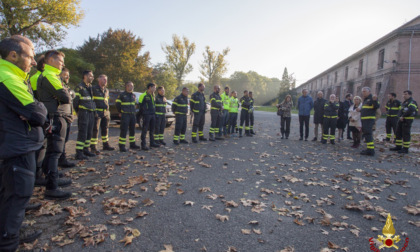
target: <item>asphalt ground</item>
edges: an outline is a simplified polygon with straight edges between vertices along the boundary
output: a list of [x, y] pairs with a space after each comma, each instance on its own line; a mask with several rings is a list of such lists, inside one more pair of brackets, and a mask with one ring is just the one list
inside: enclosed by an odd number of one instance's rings
[[[319, 142], [299, 141], [297, 116], [292, 117], [291, 137], [287, 140], [281, 140], [279, 134], [279, 117], [270, 112], [255, 112], [255, 137], [232, 138], [228, 140], [176, 146], [172, 144], [173, 125], [165, 130], [167, 146], [149, 151], [106, 152], [85, 162], [79, 162], [76, 168], [63, 170], [66, 176], [73, 178], [73, 185], [64, 189], [73, 191], [73, 198], [65, 201], [48, 201], [43, 199], [43, 188], [36, 188], [33, 200], [43, 203], [42, 209], [27, 213], [26, 220], [33, 228], [43, 229], [43, 234], [35, 243], [19, 248], [38, 251], [42, 248], [53, 251], [280, 251], [320, 251], [326, 248], [331, 249], [323, 251], [370, 251], [369, 238], [381, 235], [387, 215], [391, 213], [396, 233], [402, 240], [395, 244], [402, 250], [406, 237], [410, 237], [406, 251], [420, 251], [420, 156], [416, 147], [409, 155], [400, 155], [388, 150], [389, 144], [383, 144], [380, 140], [384, 134], [384, 119], [379, 119], [377, 132], [376, 155], [372, 157], [359, 156], [361, 149], [350, 148], [351, 141], [345, 140], [335, 145], [323, 145]], [[117, 147], [120, 126], [112, 124], [110, 128], [110, 144]], [[73, 125], [71, 139], [67, 145], [68, 155], [74, 157], [77, 128]], [[415, 120], [412, 132], [420, 132], [420, 122]], [[191, 124], [188, 124], [186, 140], [190, 141]], [[209, 129], [209, 115], [207, 114], [205, 131]], [[140, 131], [136, 130], [136, 138], [139, 145]], [[310, 140], [313, 136], [313, 127], [311, 118]], [[398, 251], [393, 248], [385, 248], [380, 251]], [[412, 206], [410, 215], [405, 206]]]

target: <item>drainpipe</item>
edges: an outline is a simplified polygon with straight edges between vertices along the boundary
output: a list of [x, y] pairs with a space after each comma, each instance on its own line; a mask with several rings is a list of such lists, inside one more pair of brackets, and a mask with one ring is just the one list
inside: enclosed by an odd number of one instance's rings
[[406, 89], [410, 90], [410, 82], [411, 66], [411, 55], [412, 43], [412, 39], [414, 34], [414, 30], [413, 30], [410, 38], [409, 45], [409, 62], [408, 77], [408, 88]]

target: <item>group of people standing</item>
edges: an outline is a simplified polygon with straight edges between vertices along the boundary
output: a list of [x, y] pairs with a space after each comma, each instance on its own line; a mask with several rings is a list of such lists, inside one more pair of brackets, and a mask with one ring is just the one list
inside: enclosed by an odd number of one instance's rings
[[[362, 87], [362, 94], [363, 100], [360, 96], [356, 96], [352, 99], [352, 94], [347, 94], [343, 103], [335, 94], [331, 94], [328, 101], [322, 97], [324, 96], [322, 91], [318, 91], [315, 103], [308, 93], [308, 89], [303, 89], [302, 94], [299, 98], [297, 107], [299, 115], [300, 132], [300, 136], [299, 140], [303, 140], [307, 141], [309, 136], [309, 123], [311, 111], [314, 108], [314, 137], [312, 141], [318, 141], [319, 127], [321, 130], [321, 143], [326, 144], [329, 140], [331, 144], [335, 144], [336, 139], [340, 142], [344, 137], [345, 128], [347, 127], [347, 139], [353, 140], [352, 148], [358, 148], [363, 138], [367, 146], [360, 154], [363, 155], [374, 156], [375, 152], [373, 133], [376, 121], [381, 116], [380, 105], [376, 95], [372, 95], [369, 87]], [[385, 107], [386, 111], [386, 137], [384, 141], [391, 141], [392, 132], [393, 130], [395, 147], [389, 149], [392, 151], [396, 151], [403, 154], [408, 152], [411, 142], [411, 126], [418, 111], [417, 103], [412, 99], [412, 91], [406, 89], [403, 93], [404, 102], [397, 101], [395, 93], [388, 93], [388, 101]], [[291, 96], [287, 95], [284, 101], [277, 105], [278, 113], [281, 117], [281, 138], [289, 138], [290, 130], [291, 110], [293, 106]], [[335, 132], [338, 128], [338, 134], [337, 138]]]

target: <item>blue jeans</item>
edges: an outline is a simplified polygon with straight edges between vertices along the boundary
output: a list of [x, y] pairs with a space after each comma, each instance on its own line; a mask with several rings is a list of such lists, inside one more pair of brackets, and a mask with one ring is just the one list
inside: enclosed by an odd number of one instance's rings
[[227, 130], [227, 128], [229, 120], [229, 115], [228, 110], [223, 110], [222, 113], [221, 124], [219, 130], [219, 135], [221, 136], [222, 134], [225, 135], [228, 133]]

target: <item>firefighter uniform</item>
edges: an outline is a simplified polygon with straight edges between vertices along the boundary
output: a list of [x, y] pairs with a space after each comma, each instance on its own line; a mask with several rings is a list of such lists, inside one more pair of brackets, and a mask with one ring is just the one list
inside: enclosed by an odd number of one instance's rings
[[249, 112], [250, 128], [250, 134], [255, 134], [254, 129], [254, 100], [253, 98], [250, 98], [250, 108], [248, 112]]
[[239, 100], [233, 96], [229, 98], [229, 115], [228, 130], [228, 134], [233, 134], [237, 125], [238, 112], [239, 104]]
[[364, 138], [365, 138], [367, 145], [367, 149], [362, 151], [361, 154], [364, 155], [368, 155], [373, 156], [375, 152], [374, 151], [373, 127], [375, 125], [376, 117], [376, 111], [379, 107], [379, 102], [372, 99], [372, 95], [371, 94], [363, 100], [362, 108], [361, 110], [362, 132]]
[[192, 130], [192, 141], [196, 143], [197, 141], [196, 136], [197, 138], [197, 131], [198, 129], [199, 140], [201, 141], [205, 141], [207, 140], [204, 136], [203, 130], [205, 121], [206, 106], [205, 97], [203, 93], [198, 91], [191, 96], [190, 103], [190, 107], [191, 113], [194, 113], [193, 125]]
[[397, 151], [400, 153], [407, 153], [410, 146], [411, 140], [411, 127], [414, 119], [418, 112], [418, 106], [411, 96], [410, 98], [406, 100], [401, 104], [401, 108], [398, 113], [398, 118], [403, 118], [403, 120], [398, 120], [396, 135], [396, 147], [390, 150]]
[[241, 111], [239, 129], [239, 137], [242, 137], [243, 126], [245, 122], [245, 135], [248, 136], [253, 136], [250, 134], [249, 119], [249, 111], [251, 104], [250, 98], [247, 96], [243, 96], [239, 101], [241, 105]]
[[185, 136], [187, 124], [188, 102], [188, 97], [183, 95], [184, 94], [181, 94], [175, 98], [172, 104], [172, 110], [175, 114], [176, 119], [175, 126], [175, 131], [173, 140], [174, 144], [185, 143], [189, 143], [185, 140]]
[[387, 112], [386, 125], [386, 141], [390, 141], [392, 130], [394, 134], [394, 138], [395, 140], [396, 131], [398, 120], [398, 113], [401, 108], [401, 102], [398, 100], [394, 99], [393, 101], [388, 101], [385, 107]]
[[73, 102], [73, 107], [77, 114], [78, 118], [78, 134], [76, 144], [76, 159], [87, 159], [86, 156], [96, 156], [89, 151], [92, 135], [94, 125], [95, 113], [95, 103], [93, 97], [92, 86], [82, 82], [76, 87], [75, 92], [75, 98]]
[[223, 108], [221, 121], [221, 125], [219, 129], [219, 135], [223, 134], [226, 138], [227, 133], [228, 134], [227, 130], [229, 119], [229, 112], [230, 106], [229, 108], [230, 100], [229, 94], [227, 94], [224, 92], [220, 95], [222, 100]]
[[161, 94], [157, 94], [155, 101], [156, 113], [155, 111], [156, 117], [155, 121], [156, 119], [154, 134], [155, 143], [165, 145], [167, 144], [164, 141], [164, 132], [166, 125], [166, 107], [167, 103], [165, 97], [160, 95]]
[[[44, 134], [41, 126], [45, 124], [47, 116], [47, 110], [43, 104], [34, 99], [25, 82], [27, 74], [15, 65], [6, 60], [0, 59], [0, 129], [0, 232], [0, 251], [15, 251], [19, 243], [19, 232], [25, 213], [25, 208], [33, 192], [35, 177], [36, 164], [35, 157], [35, 151], [39, 150], [43, 143], [44, 138]], [[20, 116], [27, 118], [27, 120], [22, 120]]]
[[329, 137], [331, 144], [335, 144], [335, 131], [337, 123], [338, 111], [339, 107], [339, 103], [335, 102], [329, 102], [329, 101], [324, 104], [323, 126], [323, 137], [321, 141], [324, 144], [326, 144]]
[[210, 95], [211, 111], [210, 110], [211, 118], [211, 124], [209, 132], [209, 137], [210, 141], [215, 141], [215, 135], [218, 135], [221, 121], [221, 116], [222, 102], [221, 98], [219, 94], [215, 92], [214, 92]]
[[154, 132], [156, 120], [155, 115], [155, 105], [154, 96], [145, 92], [139, 98], [140, 113], [142, 114], [143, 120], [143, 124], [141, 138], [141, 146], [143, 150], [147, 150], [149, 149], [146, 145], [146, 139], [147, 131], [149, 131], [150, 148], [151, 147], [157, 147], [161, 146], [154, 142]]
[[63, 82], [62, 83], [63, 88], [67, 89], [71, 97], [70, 105], [71, 111], [71, 116], [67, 117], [67, 129], [66, 133], [64, 146], [63, 151], [59, 159], [58, 166], [64, 168], [70, 168], [75, 166], [77, 164], [68, 161], [66, 155], [66, 145], [69, 139], [70, 133], [71, 125], [74, 120], [73, 114], [73, 110], [72, 103], [75, 96], [73, 90], [71, 90], [69, 86]]
[[135, 137], [136, 111], [135, 104], [136, 96], [132, 92], [128, 92], [124, 91], [126, 92], [121, 93], [116, 100], [116, 107], [118, 111], [121, 115], [120, 132], [119, 143], [119, 148], [122, 153], [127, 151], [125, 146], [126, 142], [127, 130], [129, 130], [129, 138], [130, 148], [135, 149], [140, 149], [135, 143]]
[[96, 106], [95, 111], [96, 109], [96, 114], [92, 137], [91, 142], [91, 149], [96, 151], [96, 146], [98, 143], [99, 128], [101, 131], [101, 135], [103, 147], [103, 150], [114, 150], [114, 148], [109, 145], [109, 138], [108, 134], [109, 130], [110, 115], [109, 108], [109, 90], [106, 88], [102, 88], [98, 85], [92, 86], [93, 98]]
[[37, 81], [42, 72], [38, 70], [34, 75], [30, 77], [30, 83], [34, 97], [37, 99], [38, 99], [37, 85]]
[[47, 171], [46, 177], [47, 179], [46, 190], [56, 190], [58, 187], [58, 161], [63, 152], [65, 144], [65, 140], [67, 131], [68, 123], [72, 121], [71, 96], [67, 89], [63, 88], [60, 78], [57, 76], [60, 74], [61, 70], [47, 64], [45, 64], [44, 70], [38, 79], [37, 89], [38, 91], [39, 101], [44, 103], [48, 111], [48, 118], [52, 124], [52, 128], [51, 131], [47, 133], [47, 147], [44, 162], [43, 160], [44, 171]]

